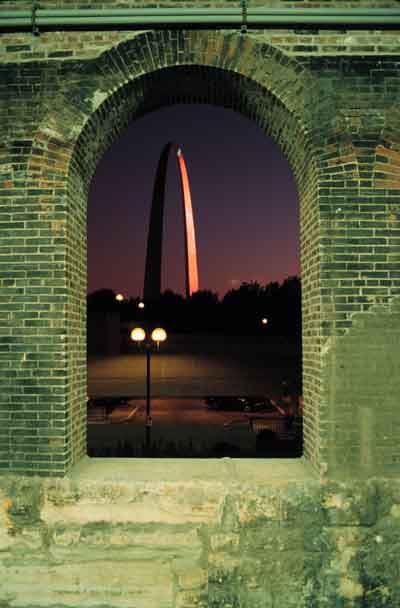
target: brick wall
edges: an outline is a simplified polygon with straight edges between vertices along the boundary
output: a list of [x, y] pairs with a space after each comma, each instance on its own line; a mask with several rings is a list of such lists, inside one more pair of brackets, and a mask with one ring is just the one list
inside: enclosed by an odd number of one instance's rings
[[[397, 607], [400, 603], [398, 576], [399, 514], [400, 421], [398, 416], [400, 320], [400, 131], [399, 86], [400, 46], [398, 32], [349, 30], [256, 31], [243, 36], [233, 31], [87, 32], [0, 35], [0, 472], [0, 606], [136, 606], [140, 608], [250, 608]], [[132, 119], [158, 107], [181, 101], [207, 102], [234, 108], [258, 123], [281, 146], [293, 168], [299, 191], [302, 277], [304, 425], [305, 458], [289, 461], [147, 461], [86, 459], [86, 203], [90, 179], [101, 156]], [[398, 2], [282, 2], [270, 6], [398, 7]], [[1, 3], [1, 8], [30, 8], [30, 2]], [[93, 6], [114, 5], [113, 0], [89, 3]], [[40, 0], [41, 7], [55, 7], [61, 4]]]
[[[317, 30], [305, 27], [288, 30], [281, 29], [249, 30], [250, 35], [262, 36], [264, 41], [283, 51], [288, 55], [298, 57], [319, 56], [388, 55], [400, 54], [400, 43], [397, 31], [389, 30], [373, 30], [365, 31], [353, 28]], [[94, 32], [87, 31], [65, 32], [42, 32], [38, 38], [26, 33], [3, 33], [0, 38], [0, 49], [5, 53], [6, 61], [57, 61], [75, 58], [87, 59], [97, 56], [118, 43], [132, 38], [132, 32], [116, 31]], [[267, 3], [263, 0], [250, 0], [248, 8], [267, 5], [268, 8], [303, 8], [334, 8], [339, 9], [398, 8], [398, 0], [360, 0], [349, 2], [345, 0], [271, 0]], [[226, 8], [239, 7], [241, 2], [208, 2], [190, 1], [183, 3], [178, 0], [167, 2], [140, 2], [133, 0], [121, 1], [117, 3], [119, 8], [147, 8], [151, 7], [168, 8], [206, 8], [210, 6]], [[66, 3], [61, 0], [41, 0], [39, 4], [41, 9], [59, 9], [65, 7], [69, 9], [88, 8], [101, 10], [115, 7], [115, 0], [102, 0], [87, 2], [70, 2]], [[2, 4], [2, 10], [32, 10], [32, 1], [5, 0]]]
[[[7, 34], [0, 36], [1, 166], [1, 300], [0, 304], [2, 387], [0, 468], [28, 474], [62, 475], [80, 460], [85, 451], [86, 344], [85, 327], [86, 257], [86, 204], [89, 182], [98, 161], [130, 120], [160, 106], [183, 101], [214, 103], [236, 109], [255, 121], [278, 142], [293, 168], [299, 190], [303, 303], [303, 382], [305, 402], [305, 454], [316, 470], [329, 476], [397, 472], [399, 428], [395, 420], [396, 363], [397, 355], [399, 274], [397, 267], [399, 252], [399, 65], [397, 32], [341, 32], [278, 32], [282, 39], [271, 43], [277, 32], [193, 31], [51, 33], [35, 37], [28, 34]], [[377, 411], [384, 431], [375, 438], [373, 431]]]

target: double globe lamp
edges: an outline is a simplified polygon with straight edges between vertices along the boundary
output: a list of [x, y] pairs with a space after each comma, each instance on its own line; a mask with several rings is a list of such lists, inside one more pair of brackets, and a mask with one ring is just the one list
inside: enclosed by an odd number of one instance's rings
[[150, 367], [150, 360], [152, 347], [156, 344], [159, 349], [159, 344], [167, 339], [167, 332], [162, 328], [156, 327], [151, 333], [149, 338], [144, 329], [140, 327], [136, 327], [131, 332], [130, 336], [133, 341], [139, 344], [144, 343], [146, 350], [146, 452], [149, 453], [151, 442], [151, 429], [152, 423], [151, 412], [150, 389], [150, 382], [151, 378]]

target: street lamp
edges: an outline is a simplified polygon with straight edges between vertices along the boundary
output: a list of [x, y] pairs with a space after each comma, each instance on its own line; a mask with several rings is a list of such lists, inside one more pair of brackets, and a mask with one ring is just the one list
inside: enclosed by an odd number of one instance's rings
[[143, 342], [146, 350], [146, 452], [149, 453], [151, 441], [151, 429], [152, 423], [151, 412], [150, 389], [150, 384], [151, 374], [150, 363], [152, 347], [156, 344], [158, 350], [160, 342], [166, 341], [167, 333], [163, 328], [156, 328], [150, 333], [150, 338], [144, 329], [140, 327], [135, 327], [131, 333], [131, 339], [139, 344]]
[[115, 296], [115, 298], [118, 302], [122, 302], [124, 299], [124, 298], [123, 294], [119, 293]]

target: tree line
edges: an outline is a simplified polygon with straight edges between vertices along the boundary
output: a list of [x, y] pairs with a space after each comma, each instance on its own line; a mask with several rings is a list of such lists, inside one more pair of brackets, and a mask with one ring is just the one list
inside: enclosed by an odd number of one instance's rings
[[263, 286], [256, 282], [244, 282], [238, 287], [227, 292], [223, 298], [219, 299], [218, 294], [209, 290], [201, 290], [195, 293], [188, 299], [170, 290], [165, 290], [157, 301], [145, 303], [144, 309], [139, 307], [141, 297], [132, 297], [119, 302], [116, 298], [116, 292], [110, 289], [101, 289], [87, 296], [88, 315], [97, 312], [119, 312], [121, 321], [146, 321], [160, 323], [168, 332], [205, 332], [229, 334], [258, 334], [283, 335], [301, 338], [301, 282], [299, 276], [290, 276], [281, 283], [273, 282]]

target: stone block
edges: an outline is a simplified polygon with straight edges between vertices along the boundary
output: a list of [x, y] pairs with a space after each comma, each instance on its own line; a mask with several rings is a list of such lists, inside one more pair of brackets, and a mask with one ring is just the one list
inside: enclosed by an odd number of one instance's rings
[[92, 488], [92, 496], [84, 495], [70, 504], [63, 504], [63, 497], [56, 505], [50, 497], [46, 497], [41, 512], [41, 517], [46, 524], [53, 525], [67, 520], [82, 525], [93, 522], [148, 523], [156, 522], [164, 524], [203, 523], [214, 521], [219, 517], [223, 500], [218, 487], [206, 483], [188, 484], [161, 484], [135, 489], [126, 490], [124, 497], [117, 498], [110, 495], [106, 496], [98, 489]]
[[176, 584], [179, 590], [202, 589], [207, 585], [208, 577], [206, 569], [199, 566], [197, 562], [192, 562], [186, 558], [178, 560], [173, 560], [172, 569], [176, 577]]
[[376, 522], [378, 503], [379, 499], [375, 484], [371, 483], [354, 483], [351, 487], [347, 484], [338, 482], [334, 483], [332, 482], [323, 488], [321, 506], [321, 512], [327, 525], [338, 526], [351, 526], [372, 525]]
[[170, 567], [168, 563], [155, 559], [148, 561], [128, 561], [110, 562], [106, 559], [79, 563], [62, 564], [46, 563], [39, 565], [27, 565], [3, 568], [2, 574], [7, 582], [1, 590], [3, 597], [7, 594], [19, 597], [22, 602], [28, 602], [35, 603], [42, 597], [45, 606], [47, 598], [50, 606], [57, 605], [60, 597], [69, 598], [66, 605], [94, 605], [99, 602], [112, 606], [126, 606], [128, 601], [142, 608], [161, 606], [165, 608], [173, 608], [173, 587]]

